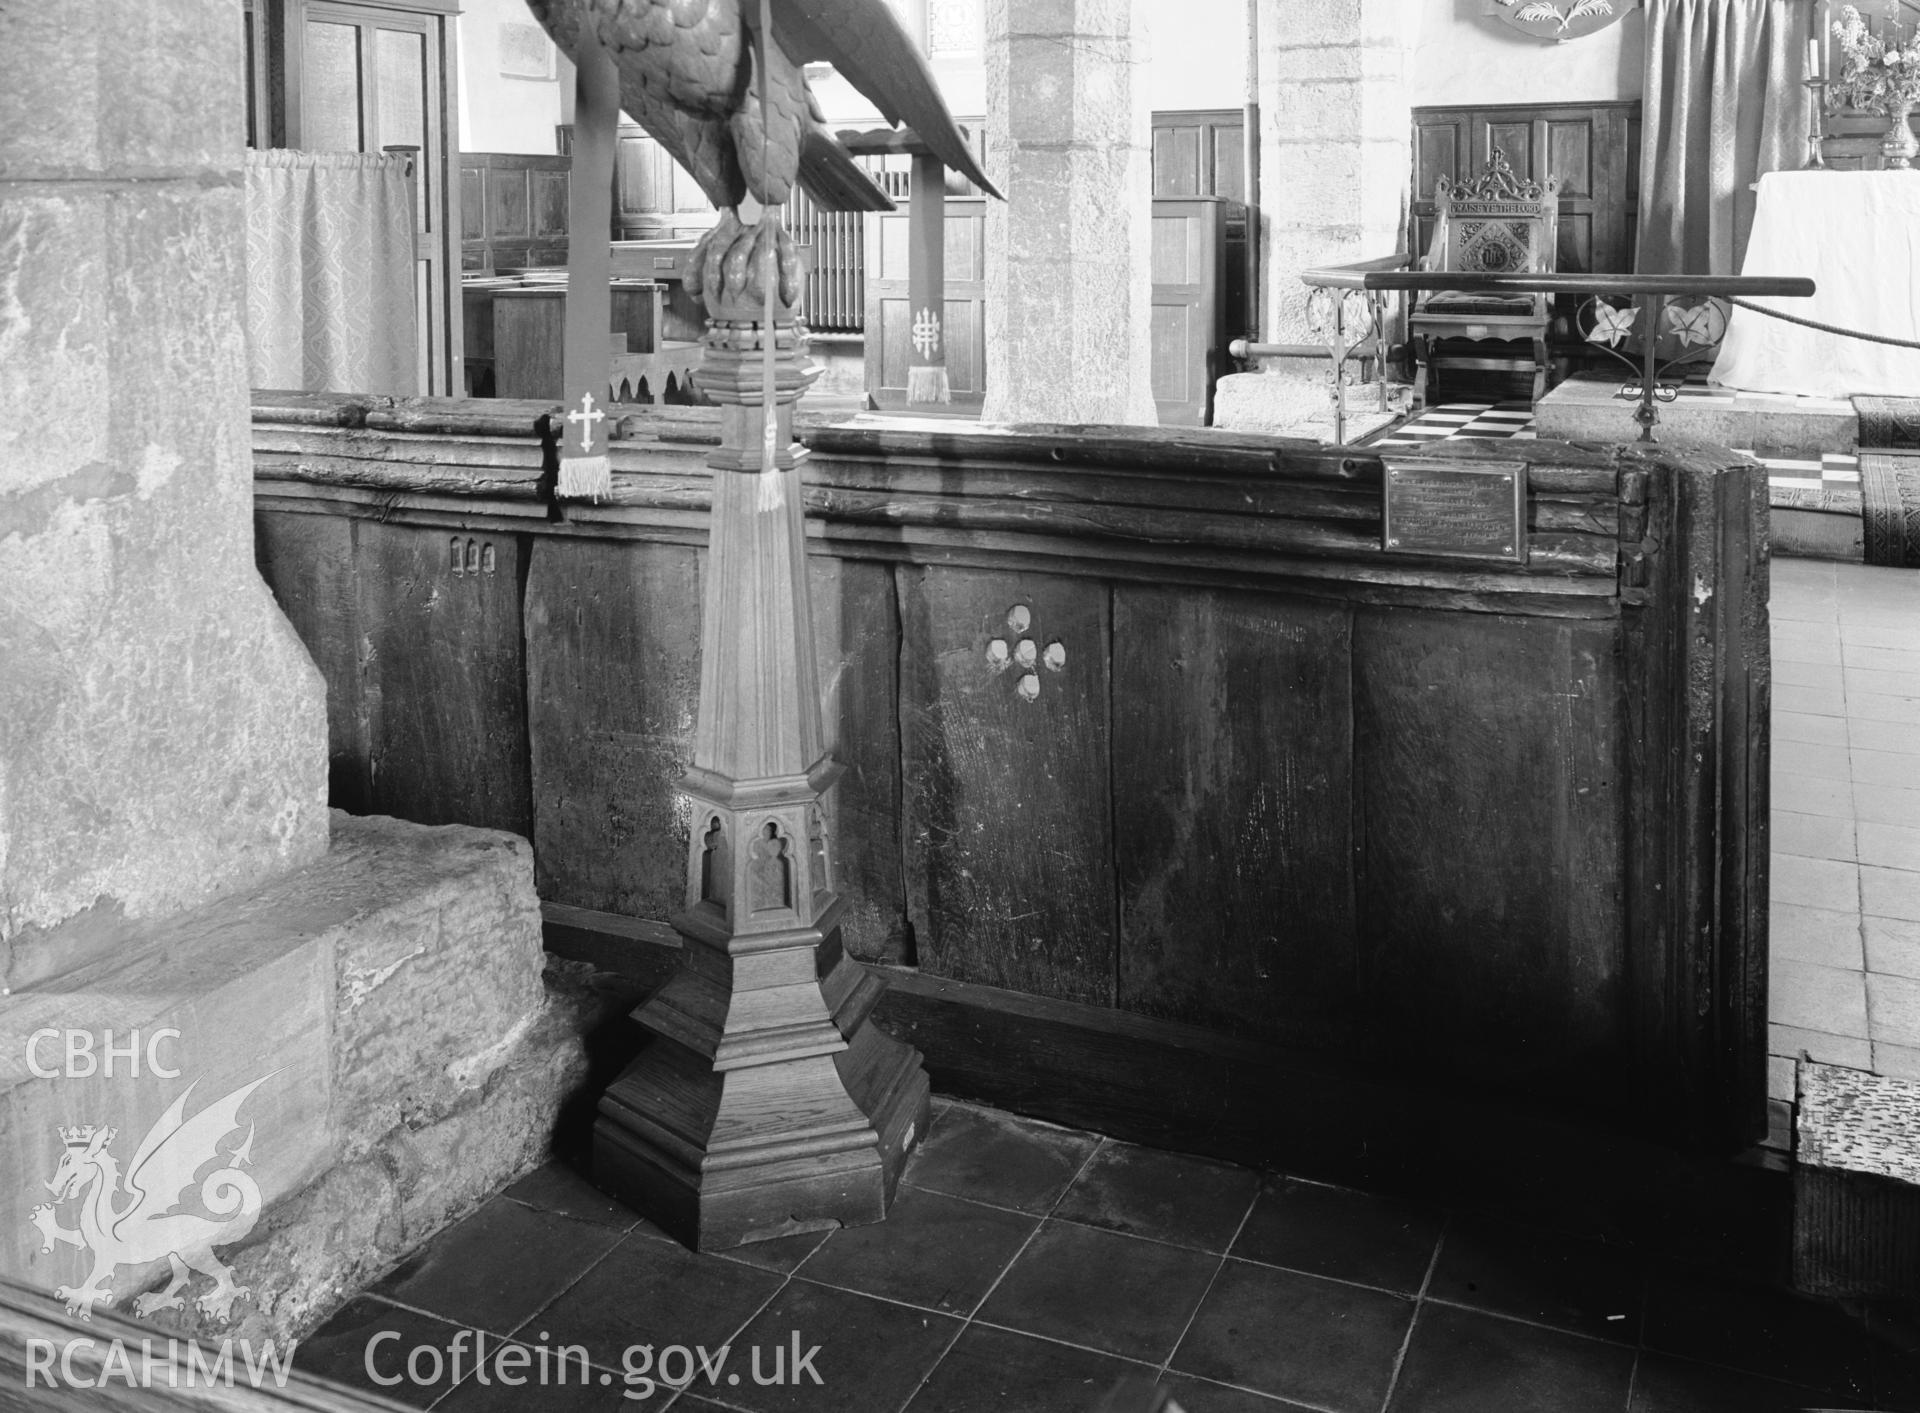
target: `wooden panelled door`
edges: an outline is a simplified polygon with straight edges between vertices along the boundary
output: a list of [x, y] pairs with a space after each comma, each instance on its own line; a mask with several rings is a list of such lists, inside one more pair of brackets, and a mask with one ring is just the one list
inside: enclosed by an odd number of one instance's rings
[[1413, 112], [1414, 184], [1410, 237], [1415, 254], [1427, 252], [1434, 228], [1434, 186], [1441, 176], [1464, 182], [1486, 170], [1493, 148], [1500, 148], [1519, 177], [1544, 182], [1551, 174], [1561, 181], [1557, 269], [1568, 272], [1630, 273], [1633, 267], [1638, 181], [1640, 104], [1636, 101], [1591, 104], [1418, 108]]
[[1222, 213], [1226, 202], [1214, 197], [1156, 198], [1153, 202], [1151, 254], [1151, 386], [1160, 425], [1202, 426], [1210, 421], [1213, 386], [1225, 357], [1224, 310], [1218, 294], [1224, 247]]
[[1248, 327], [1247, 266], [1247, 221], [1242, 112], [1236, 109], [1155, 112], [1152, 116], [1152, 193], [1155, 198], [1206, 196], [1221, 197], [1222, 253], [1217, 282], [1223, 325], [1228, 337], [1253, 331]]
[[377, 152], [390, 147], [416, 147], [415, 198], [420, 391], [430, 395], [456, 395], [464, 388], [458, 283], [459, 243], [454, 0], [351, 0], [250, 0], [245, 18], [249, 52], [249, 131], [256, 144], [317, 152]]

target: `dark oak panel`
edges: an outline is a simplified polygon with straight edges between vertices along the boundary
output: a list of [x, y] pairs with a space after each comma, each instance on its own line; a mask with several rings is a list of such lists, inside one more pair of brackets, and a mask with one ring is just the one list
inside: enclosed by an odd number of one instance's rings
[[1366, 992], [1378, 1006], [1378, 1045], [1400, 1061], [1447, 1056], [1446, 1067], [1476, 1072], [1500, 1064], [1531, 1093], [1550, 1093], [1565, 1084], [1595, 1102], [1619, 1093], [1618, 1070], [1626, 1053], [1622, 1006], [1625, 971], [1620, 825], [1620, 691], [1609, 630], [1567, 623], [1365, 611], [1356, 618], [1354, 647], [1355, 817], [1364, 862], [1360, 884]]
[[899, 673], [900, 625], [891, 565], [820, 557], [809, 563], [825, 722], [832, 750], [846, 770], [826, 802], [834, 848], [834, 886], [844, 901], [843, 939], [849, 951], [864, 960], [911, 964], [916, 960], [908, 918], [903, 858]]
[[673, 545], [580, 542], [542, 538], [535, 543], [527, 584], [526, 627], [537, 874], [541, 897], [577, 907], [663, 920], [683, 907], [689, 824], [677, 784], [690, 759], [698, 683], [701, 552]]
[[[904, 815], [910, 908], [922, 965], [946, 975], [1075, 1000], [1111, 1002], [1115, 964], [1115, 916], [1109, 812], [1099, 804], [1109, 793], [1107, 646], [1111, 629], [1107, 591], [1096, 583], [1048, 576], [904, 566], [899, 570]], [[994, 641], [1013, 654], [1024, 639], [1040, 654], [1057, 642], [1066, 653], [1058, 672], [1036, 663], [1037, 697], [1022, 697], [1018, 664], [997, 668], [988, 656]], [[1018, 607], [1032, 615], [1027, 632], [1010, 628], [1007, 615]]]
[[533, 828], [520, 605], [521, 542], [512, 534], [361, 521], [355, 524], [355, 612], [368, 747], [369, 809], [431, 824], [459, 822], [531, 835]]
[[1114, 634], [1115, 853], [1122, 899], [1119, 1004], [1128, 1009], [1245, 1033], [1276, 1033], [1344, 1046], [1354, 1037], [1359, 1000], [1352, 870], [1350, 612], [1343, 607], [1275, 596], [1130, 586], [1116, 592]]

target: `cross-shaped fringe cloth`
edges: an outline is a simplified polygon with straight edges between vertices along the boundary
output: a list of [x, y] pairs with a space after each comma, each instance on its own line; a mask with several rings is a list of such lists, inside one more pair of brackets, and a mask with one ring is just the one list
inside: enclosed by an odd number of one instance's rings
[[607, 397], [610, 384], [611, 194], [620, 103], [618, 71], [611, 53], [602, 45], [590, 16], [582, 18], [576, 55], [576, 107], [569, 192], [569, 244], [563, 342], [563, 384], [567, 412], [559, 436], [558, 496], [599, 500], [611, 493], [610, 420], [600, 405]]

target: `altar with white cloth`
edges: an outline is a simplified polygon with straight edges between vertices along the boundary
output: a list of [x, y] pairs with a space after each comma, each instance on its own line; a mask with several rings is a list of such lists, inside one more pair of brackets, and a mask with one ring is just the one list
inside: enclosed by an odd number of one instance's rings
[[[1756, 213], [1742, 275], [1796, 275], [1814, 278], [1818, 291], [1811, 299], [1757, 299], [1752, 302], [1806, 319], [1904, 340], [1920, 341], [1920, 171], [1889, 170], [1865, 172], [1801, 171], [1767, 173], [1760, 178]], [[1828, 397], [1868, 394], [1920, 396], [1920, 349], [1905, 349], [1817, 331], [1736, 307], [1711, 376], [1713, 384], [1740, 390]]]

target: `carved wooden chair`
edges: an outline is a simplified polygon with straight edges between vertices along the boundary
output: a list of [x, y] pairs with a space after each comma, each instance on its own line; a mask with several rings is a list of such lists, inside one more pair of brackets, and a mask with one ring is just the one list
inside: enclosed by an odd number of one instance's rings
[[[1519, 180], [1502, 151], [1495, 147], [1487, 171], [1470, 181], [1457, 184], [1442, 176], [1435, 185], [1436, 217], [1431, 244], [1419, 268], [1456, 273], [1552, 272], [1556, 261], [1559, 178], [1550, 176], [1544, 183]], [[1533, 369], [1533, 398], [1537, 402], [1545, 392], [1550, 297], [1543, 293], [1433, 291], [1419, 300], [1408, 314], [1408, 329], [1417, 362], [1414, 406], [1424, 406], [1437, 343], [1444, 339], [1530, 341], [1532, 362], [1515, 357], [1441, 355], [1440, 361], [1455, 368]]]

